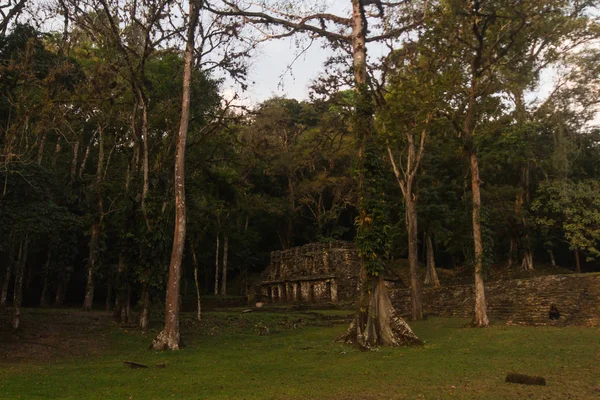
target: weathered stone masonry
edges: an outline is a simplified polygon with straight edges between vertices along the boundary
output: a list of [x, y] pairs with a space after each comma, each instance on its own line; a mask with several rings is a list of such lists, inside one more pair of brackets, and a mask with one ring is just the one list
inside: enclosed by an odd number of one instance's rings
[[261, 285], [261, 294], [271, 302], [331, 302], [335, 303], [339, 300], [353, 299], [356, 295], [360, 265], [360, 261], [357, 251], [350, 242], [332, 242], [330, 243], [314, 243], [282, 251], [275, 251], [271, 253], [271, 263], [263, 274]]
[[[586, 274], [556, 275], [527, 279], [499, 281], [486, 283], [485, 287], [489, 319], [502, 320], [509, 324], [530, 325], [553, 325], [557, 324], [574, 325], [600, 326], [600, 273], [590, 273]], [[423, 310], [426, 315], [472, 318], [474, 306], [473, 285], [451, 285], [438, 288], [423, 288]], [[390, 293], [394, 303], [402, 314], [410, 315], [410, 293], [408, 289], [394, 289]], [[560, 321], [550, 321], [548, 315], [551, 304], [556, 305], [561, 315]]]

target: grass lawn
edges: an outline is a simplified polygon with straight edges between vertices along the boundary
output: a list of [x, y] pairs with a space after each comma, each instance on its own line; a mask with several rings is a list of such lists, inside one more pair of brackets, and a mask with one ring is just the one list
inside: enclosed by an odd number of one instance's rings
[[[159, 326], [158, 321], [154, 331], [144, 334], [133, 327], [121, 327], [111, 324], [108, 313], [56, 310], [26, 310], [23, 323], [31, 329], [39, 323], [39, 330], [48, 330], [64, 321], [65, 331], [9, 338], [6, 332], [0, 336], [0, 399], [454, 399], [600, 399], [600, 328], [515, 327], [496, 324], [487, 329], [467, 328], [467, 320], [438, 318], [411, 324], [418, 335], [427, 342], [424, 347], [383, 349], [365, 352], [332, 341], [348, 326], [342, 321], [347, 312], [268, 311], [243, 314], [236, 310], [206, 313], [205, 322], [199, 324], [188, 314], [181, 323], [187, 348], [178, 352], [154, 352], [147, 349]], [[546, 387], [504, 383], [505, 374], [511, 371], [546, 377]], [[39, 342], [53, 336], [57, 339], [50, 345], [61, 351], [49, 358], [34, 357], [35, 353], [19, 353], [19, 346], [43, 347]], [[124, 366], [124, 360], [147, 364], [151, 368], [133, 370]], [[157, 363], [166, 363], [166, 368], [155, 368]], [[76, 331], [81, 333], [77, 339], [71, 336]]]

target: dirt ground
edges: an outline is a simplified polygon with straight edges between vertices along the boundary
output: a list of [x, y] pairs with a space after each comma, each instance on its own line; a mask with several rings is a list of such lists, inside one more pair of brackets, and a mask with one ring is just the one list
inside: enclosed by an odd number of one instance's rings
[[99, 354], [108, 347], [107, 334], [112, 323], [111, 312], [85, 312], [77, 310], [45, 309], [23, 309], [21, 314], [22, 320], [20, 330], [14, 331], [11, 327], [11, 309], [0, 310], [0, 360], [7, 362], [32, 361], [50, 361], [66, 357], [71, 358], [82, 356]]

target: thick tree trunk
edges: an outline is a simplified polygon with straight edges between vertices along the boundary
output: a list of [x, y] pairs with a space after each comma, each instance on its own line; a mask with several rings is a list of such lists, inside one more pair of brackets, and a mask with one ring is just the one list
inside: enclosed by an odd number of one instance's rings
[[219, 274], [220, 270], [219, 265], [219, 257], [220, 243], [220, 239], [219, 232], [217, 232], [216, 241], [215, 263], [215, 275], [214, 296], [218, 295], [219, 283]]
[[228, 250], [228, 235], [224, 234], [223, 256], [222, 265], [221, 291], [221, 295], [226, 296], [227, 294], [227, 284]]
[[15, 278], [13, 294], [13, 308], [12, 325], [13, 329], [18, 329], [20, 325], [21, 306], [23, 294], [23, 280], [25, 268], [27, 264], [28, 247], [29, 241], [27, 237], [26, 237], [20, 247], [19, 252], [19, 259], [15, 273]]
[[426, 285], [431, 285], [435, 288], [439, 288], [440, 286], [439, 278], [438, 277], [435, 266], [435, 260], [434, 251], [432, 243], [431, 237], [428, 233], [426, 236], [426, 240], [427, 272], [424, 283]]
[[576, 247], [574, 251], [576, 263], [576, 273], [581, 273], [581, 267], [579, 249], [577, 248]]
[[476, 154], [471, 151], [470, 158], [472, 192], [472, 218], [473, 228], [474, 250], [474, 266], [475, 288], [475, 312], [473, 324], [479, 327], [485, 327], [489, 325], [489, 321], [487, 315], [487, 306], [485, 296], [485, 291], [483, 275], [483, 245], [481, 231], [481, 208], [480, 185], [478, 161]]
[[421, 291], [419, 279], [418, 241], [417, 213], [416, 208], [416, 204], [412, 196], [411, 185], [407, 185], [406, 208], [406, 213], [408, 236], [408, 246], [411, 288], [411, 314], [412, 320], [421, 320], [423, 317], [422, 310]]
[[[360, 282], [362, 287], [359, 310], [347, 333], [339, 339], [345, 342], [357, 344], [365, 348], [381, 345], [395, 346], [405, 344], [414, 344], [421, 343], [403, 319], [397, 315], [391, 303], [382, 278], [371, 275], [367, 269], [367, 264], [364, 259], [361, 266]], [[360, 0], [352, 0], [352, 37], [354, 80], [357, 99], [355, 114], [354, 134], [359, 140], [358, 160], [361, 171], [358, 178], [359, 196], [363, 197], [365, 193], [365, 185], [367, 181], [365, 175], [366, 145], [368, 140], [372, 140], [373, 118], [371, 99], [367, 98], [366, 43], [367, 22], [365, 16], [364, 2]], [[368, 216], [373, 210], [365, 208], [365, 204], [359, 204], [359, 213]], [[367, 227], [363, 229], [373, 229]]]
[[151, 305], [150, 298], [150, 294], [149, 285], [145, 282], [142, 289], [142, 294], [141, 299], [142, 307], [140, 315], [139, 325], [142, 330], [147, 330], [149, 326], [149, 317], [150, 303]]
[[361, 309], [350, 326], [347, 332], [337, 339], [350, 344], [357, 344], [363, 348], [370, 349], [379, 346], [392, 346], [415, 345], [422, 344], [422, 342], [414, 333], [405, 321], [399, 316], [391, 303], [389, 296], [382, 277], [371, 277], [367, 283], [370, 287], [367, 307]]
[[185, 149], [190, 113], [190, 91], [194, 50], [194, 37], [199, 15], [199, 0], [191, 0], [189, 4], [189, 26], [185, 54], [185, 61], [183, 85], [182, 111], [178, 138], [174, 177], [176, 211], [175, 228], [166, 297], [165, 328], [153, 341], [152, 346], [155, 350], [178, 350], [182, 344], [179, 328], [179, 298], [182, 260], [185, 243], [186, 225], [185, 184], [184, 186]]
[[197, 298], [197, 321], [201, 321], [202, 317], [201, 302], [201, 298], [199, 286], [198, 271], [199, 273], [199, 266], [195, 249], [195, 247], [192, 240], [191, 247], [192, 258], [194, 269], [194, 280]]

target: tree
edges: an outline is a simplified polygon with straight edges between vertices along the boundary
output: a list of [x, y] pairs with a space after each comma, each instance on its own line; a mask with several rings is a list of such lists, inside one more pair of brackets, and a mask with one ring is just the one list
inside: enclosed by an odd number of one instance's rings
[[357, 166], [357, 174], [359, 195], [356, 242], [363, 261], [361, 273], [362, 290], [359, 311], [345, 338], [366, 347], [381, 345], [396, 345], [420, 342], [406, 323], [395, 314], [380, 274], [383, 266], [382, 260], [385, 255], [385, 209], [379, 200], [381, 191], [381, 146], [377, 145], [373, 122], [373, 98], [370, 92], [367, 71], [367, 43], [398, 37], [419, 25], [422, 18], [421, 10], [403, 9], [405, 15], [399, 15], [402, 4], [391, 5], [384, 8], [382, 3], [372, 3], [372, 13], [382, 20], [394, 24], [381, 24], [386, 27], [382, 33], [369, 35], [367, 2], [352, 0], [352, 15], [348, 18], [325, 13], [311, 12], [293, 15], [291, 11], [277, 11], [275, 7], [265, 6], [264, 11], [252, 12], [241, 2], [223, 1], [224, 8], [208, 7], [216, 14], [235, 17], [244, 17], [248, 23], [275, 28], [275, 32], [267, 36], [271, 38], [289, 37], [297, 33], [309, 33], [327, 39], [335, 47], [344, 49], [352, 58], [353, 85], [355, 90], [355, 101], [353, 132], [359, 143]]
[[175, 199], [176, 205], [175, 228], [171, 261], [169, 268], [169, 278], [167, 286], [165, 318], [165, 327], [152, 342], [152, 347], [156, 350], [178, 350], [182, 344], [179, 329], [179, 303], [181, 272], [181, 266], [185, 244], [186, 230], [185, 178], [185, 149], [190, 116], [190, 90], [193, 64], [195, 32], [198, 24], [201, 2], [192, 0], [189, 5], [189, 22], [185, 53], [185, 65], [183, 83], [183, 93], [180, 126], [177, 143], [177, 152], [175, 164]]

